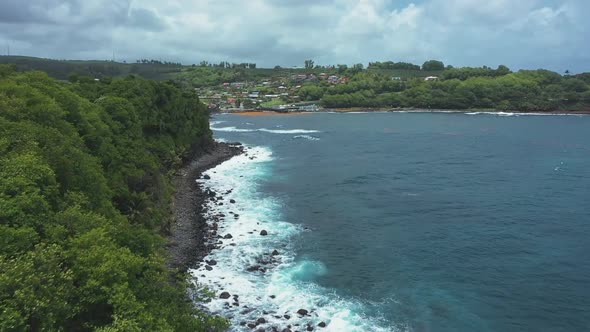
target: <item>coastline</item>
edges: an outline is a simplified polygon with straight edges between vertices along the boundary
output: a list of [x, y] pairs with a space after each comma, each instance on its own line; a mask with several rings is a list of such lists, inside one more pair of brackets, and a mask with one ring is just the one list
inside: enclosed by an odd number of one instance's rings
[[167, 238], [168, 240], [167, 249], [169, 253], [169, 266], [181, 272], [185, 272], [192, 267], [206, 255], [208, 250], [205, 238], [207, 233], [207, 221], [205, 215], [205, 203], [208, 198], [207, 194], [196, 181], [203, 172], [243, 153], [243, 147], [238, 143], [228, 143], [214, 142], [209, 147], [196, 153], [183, 167], [176, 172], [173, 181], [175, 192], [173, 198], [172, 209], [174, 220]]
[[370, 112], [381, 113], [452, 113], [465, 114], [469, 113], [482, 114], [507, 114], [530, 115], [590, 115], [590, 110], [578, 111], [532, 111], [528, 112], [524, 111], [485, 109], [466, 109], [462, 110], [448, 109], [431, 109], [409, 108], [377, 108], [354, 107], [350, 108], [323, 108], [318, 111], [293, 111], [289, 112], [266, 110], [255, 110], [255, 109], [235, 111], [221, 111], [220, 114], [234, 114], [246, 116], [254, 116], [275, 115], [280, 116], [313, 114], [314, 113], [372, 113]]

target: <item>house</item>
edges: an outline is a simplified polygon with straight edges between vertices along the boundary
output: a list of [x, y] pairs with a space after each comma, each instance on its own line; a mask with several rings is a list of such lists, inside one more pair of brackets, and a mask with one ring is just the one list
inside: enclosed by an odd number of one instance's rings
[[259, 98], [259, 92], [257, 91], [253, 91], [249, 93], [248, 96], [249, 98], [253, 98], [255, 99]]
[[426, 81], [433, 81], [438, 80], [438, 77], [436, 76], [429, 76], [424, 79]]
[[338, 83], [339, 77], [335, 75], [332, 75], [328, 77], [328, 81], [332, 84], [334, 84]]
[[401, 77], [393, 77], [390, 79], [397, 81], [401, 81]]

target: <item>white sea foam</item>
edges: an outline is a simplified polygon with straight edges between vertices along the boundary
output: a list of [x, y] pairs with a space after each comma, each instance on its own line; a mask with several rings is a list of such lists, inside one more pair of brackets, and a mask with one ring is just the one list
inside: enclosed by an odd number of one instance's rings
[[292, 137], [294, 138], [292, 139], [305, 139], [309, 140], [316, 141], [320, 140], [320, 138], [314, 136], [308, 135], [297, 135]]
[[[205, 259], [217, 261], [210, 272], [203, 265], [191, 271], [197, 282], [214, 291], [216, 295], [212, 301], [204, 304], [209, 311], [230, 317], [233, 331], [251, 330], [245, 326], [240, 326], [240, 322], [254, 322], [262, 316], [267, 322], [259, 326], [269, 329], [274, 326], [281, 330], [290, 324], [300, 324], [299, 330], [305, 329], [308, 322], [315, 326], [322, 321], [328, 324], [322, 331], [390, 331], [394, 329], [381, 327], [379, 322], [363, 315], [363, 304], [355, 300], [341, 298], [332, 292], [313, 283], [314, 278], [330, 273], [323, 263], [309, 260], [297, 261], [289, 240], [297, 236], [306, 236], [301, 227], [283, 220], [281, 213], [282, 202], [276, 198], [263, 195], [258, 189], [262, 181], [272, 175], [272, 153], [266, 147], [247, 148], [247, 152], [228, 161], [206, 172], [210, 180], [198, 180], [199, 183], [223, 196], [223, 205], [210, 201], [208, 207], [209, 223], [214, 226], [213, 216], [223, 213], [226, 219], [219, 222], [218, 234], [224, 236], [231, 233], [232, 239], [213, 239], [214, 243], [222, 240], [221, 248], [212, 251]], [[224, 291], [239, 296], [239, 306], [232, 305], [234, 298], [220, 299], [219, 294]], [[257, 266], [267, 269], [265, 273], [259, 271], [247, 272], [248, 267]], [[301, 318], [296, 312], [301, 308], [309, 310], [311, 314]], [[260, 235], [261, 230], [267, 230], [268, 236]], [[275, 249], [281, 254], [274, 256], [270, 255]], [[260, 261], [273, 261], [269, 264], [264, 264]], [[285, 314], [292, 316], [288, 320], [284, 318]], [[232, 213], [236, 213], [240, 216], [236, 219]], [[234, 199], [236, 203], [230, 203], [230, 199]]]
[[297, 129], [265, 129], [267, 128], [251, 129], [237, 128], [233, 126], [227, 127], [213, 127], [212, 125], [211, 129], [215, 131], [226, 132], [257, 132], [255, 131], [264, 132], [278, 134], [297, 134], [316, 133], [320, 132], [317, 130]]
[[319, 131], [317, 130], [296, 129], [270, 129], [260, 128], [262, 129], [258, 129], [258, 131], [280, 134], [298, 134], [315, 133], [319, 133]]
[[525, 113], [519, 112], [467, 112], [466, 115], [483, 115], [506, 116], [582, 116], [585, 114], [578, 114], [558, 113], [547, 113], [529, 112]]
[[256, 130], [254, 129], [245, 129], [237, 128], [233, 126], [227, 127], [216, 127], [210, 126], [211, 130], [225, 132], [253, 132]]

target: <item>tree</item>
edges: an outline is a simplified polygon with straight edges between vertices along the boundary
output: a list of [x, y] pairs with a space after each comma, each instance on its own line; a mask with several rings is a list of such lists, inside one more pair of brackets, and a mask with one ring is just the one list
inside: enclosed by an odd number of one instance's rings
[[310, 59], [309, 60], [305, 60], [304, 63], [305, 69], [313, 69], [314, 67], [314, 61]]
[[428, 60], [430, 61], [426, 61], [422, 66], [422, 70], [425, 71], [437, 71], [444, 70], [445, 68], [444, 63], [440, 61], [436, 60]]

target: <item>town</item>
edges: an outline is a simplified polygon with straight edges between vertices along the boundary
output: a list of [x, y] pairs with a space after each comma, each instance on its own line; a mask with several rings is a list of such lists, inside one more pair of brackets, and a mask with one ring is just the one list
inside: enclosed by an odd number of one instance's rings
[[323, 73], [315, 74], [298, 73], [287, 76], [282, 76], [266, 78], [257, 81], [241, 82], [225, 82], [220, 85], [195, 89], [200, 98], [208, 107], [211, 111], [236, 112], [251, 110], [266, 110], [279, 112], [298, 111], [317, 111], [321, 109], [318, 101], [303, 101], [299, 93], [303, 85], [311, 83], [329, 85], [345, 84], [349, 82], [350, 77]]

